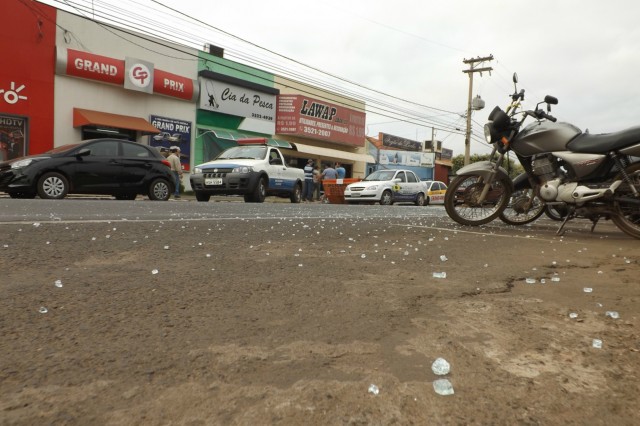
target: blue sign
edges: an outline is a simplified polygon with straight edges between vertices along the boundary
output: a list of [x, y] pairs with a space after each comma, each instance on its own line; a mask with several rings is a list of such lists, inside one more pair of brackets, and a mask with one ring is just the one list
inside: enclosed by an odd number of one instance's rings
[[180, 148], [180, 159], [183, 170], [189, 170], [192, 127], [192, 123], [182, 120], [153, 115], [150, 115], [150, 123], [160, 131], [158, 135], [149, 136], [150, 140], [149, 145], [155, 147], [159, 147], [164, 154], [168, 155], [169, 148], [173, 146]]

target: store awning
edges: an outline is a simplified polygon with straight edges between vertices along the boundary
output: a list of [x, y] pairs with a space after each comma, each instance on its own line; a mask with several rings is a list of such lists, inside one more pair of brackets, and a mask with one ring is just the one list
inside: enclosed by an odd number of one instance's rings
[[140, 131], [144, 135], [158, 134], [160, 131], [144, 118], [128, 116], [84, 109], [73, 108], [73, 127], [80, 127], [89, 125], [98, 127], [101, 126], [120, 129], [124, 129]]
[[304, 154], [313, 155], [327, 159], [342, 161], [362, 162], [369, 163], [375, 163], [375, 159], [372, 155], [347, 152], [334, 149], [312, 146], [299, 143], [295, 143], [295, 149], [299, 152]]
[[257, 138], [262, 138], [266, 139], [268, 146], [275, 146], [275, 147], [291, 149], [293, 148], [291, 144], [287, 141], [276, 139], [269, 137], [260, 135], [244, 133], [242, 131], [227, 129], [215, 128], [211, 128], [203, 132], [199, 133], [198, 138], [209, 132], [214, 134], [217, 138], [236, 141], [240, 139]]

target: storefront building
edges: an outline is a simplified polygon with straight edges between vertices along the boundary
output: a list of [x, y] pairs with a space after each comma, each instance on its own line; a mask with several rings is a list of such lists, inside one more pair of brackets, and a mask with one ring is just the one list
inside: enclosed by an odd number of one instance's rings
[[56, 63], [54, 116], [55, 120], [54, 136], [55, 144], [60, 145], [80, 140], [102, 137], [114, 137], [132, 140], [158, 147], [178, 146], [181, 150], [181, 162], [184, 169], [189, 171], [191, 162], [192, 130], [195, 119], [195, 103], [200, 92], [195, 75], [197, 56], [196, 50], [98, 25], [93, 21], [58, 10], [58, 28], [56, 40]]
[[339, 161], [347, 172], [347, 177], [363, 178], [366, 174], [368, 164], [375, 163], [375, 158], [366, 152], [365, 145], [366, 116], [364, 103], [344, 96], [291, 80], [276, 76], [275, 82], [280, 91], [277, 108], [276, 137], [291, 143], [296, 151], [297, 165], [302, 168], [309, 157], [318, 165], [333, 165]]
[[369, 167], [368, 173], [378, 169], [405, 169], [414, 171], [418, 177], [424, 180], [433, 180], [435, 175], [434, 171], [435, 163], [435, 154], [431, 151], [425, 151], [425, 143], [385, 133], [379, 133], [378, 138], [368, 137], [367, 139], [370, 153], [376, 157], [376, 163], [375, 167]]
[[209, 160], [241, 138], [265, 137], [270, 145], [281, 147], [289, 165], [302, 167], [310, 157], [318, 164], [343, 163], [350, 177], [364, 177], [368, 166], [377, 160], [365, 151], [365, 106], [362, 102], [225, 59], [222, 50], [214, 47], [203, 51], [125, 31], [39, 3], [9, 0], [7, 13], [13, 17], [0, 31], [2, 51], [14, 53], [0, 70], [0, 160], [41, 153], [61, 145], [99, 137], [123, 138], [158, 147], [180, 146], [182, 166], [187, 172], [193, 166]]

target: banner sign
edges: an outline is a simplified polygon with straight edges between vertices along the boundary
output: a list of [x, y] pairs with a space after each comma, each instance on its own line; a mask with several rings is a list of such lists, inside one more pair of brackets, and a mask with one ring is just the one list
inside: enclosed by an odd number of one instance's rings
[[161, 131], [160, 133], [149, 137], [149, 144], [150, 146], [163, 148], [161, 152], [168, 155], [168, 149], [173, 146], [180, 148], [180, 159], [183, 170], [189, 170], [192, 127], [192, 123], [187, 121], [159, 116], [155, 115], [151, 115], [149, 120], [152, 125]]
[[67, 49], [67, 57], [65, 58], [65, 74], [71, 76], [89, 79], [120, 85], [124, 84], [125, 63], [124, 61], [90, 53], [71, 49]]
[[126, 57], [125, 62], [125, 75], [124, 88], [130, 90], [139, 91], [151, 94], [153, 92], [154, 68], [152, 63], [134, 58]]
[[415, 166], [413, 167], [434, 167], [434, 162], [435, 154], [432, 153], [409, 151], [385, 150], [379, 150], [379, 164], [384, 165]]
[[195, 100], [194, 94], [197, 93], [196, 82], [195, 80], [181, 76], [157, 69], [155, 69], [154, 73], [153, 92], [159, 94], [183, 99], [187, 101]]
[[421, 142], [387, 134], [380, 133], [380, 139], [382, 142], [383, 146], [405, 150], [412, 151], [421, 151], [423, 150]]
[[276, 114], [276, 95], [241, 86], [228, 82], [210, 79], [202, 77], [200, 79], [201, 92], [199, 109], [217, 112], [242, 117], [255, 119], [274, 123]]
[[124, 60], [120, 60], [73, 49], [58, 48], [56, 63], [56, 72], [61, 75], [66, 75], [118, 85], [130, 90], [140, 91], [151, 94], [158, 94], [193, 102], [197, 99], [199, 91], [195, 80], [174, 74], [154, 68], [154, 64], [150, 62], [128, 57]]
[[279, 95], [276, 125], [276, 134], [286, 134], [299, 136], [355, 146], [364, 146], [365, 138], [365, 113], [324, 101], [315, 99], [302, 95]]
[[7, 115], [0, 115], [0, 161], [5, 161], [25, 156], [27, 152], [27, 140], [26, 140], [28, 120], [26, 117], [22, 117]]
[[453, 150], [444, 148], [442, 148], [441, 153], [441, 159], [444, 160], [452, 160], [453, 156]]

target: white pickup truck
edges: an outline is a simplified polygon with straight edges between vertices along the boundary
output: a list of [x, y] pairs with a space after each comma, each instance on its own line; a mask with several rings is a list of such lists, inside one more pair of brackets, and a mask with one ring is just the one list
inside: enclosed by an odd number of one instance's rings
[[231, 147], [220, 154], [213, 160], [196, 166], [190, 176], [190, 183], [198, 201], [207, 202], [212, 195], [244, 195], [245, 202], [253, 202], [262, 203], [267, 195], [274, 195], [282, 197], [288, 197], [292, 203], [300, 203], [301, 199], [304, 180], [304, 171], [299, 168], [288, 167], [282, 154], [276, 147], [268, 146], [263, 138], [238, 140], [238, 146]]

